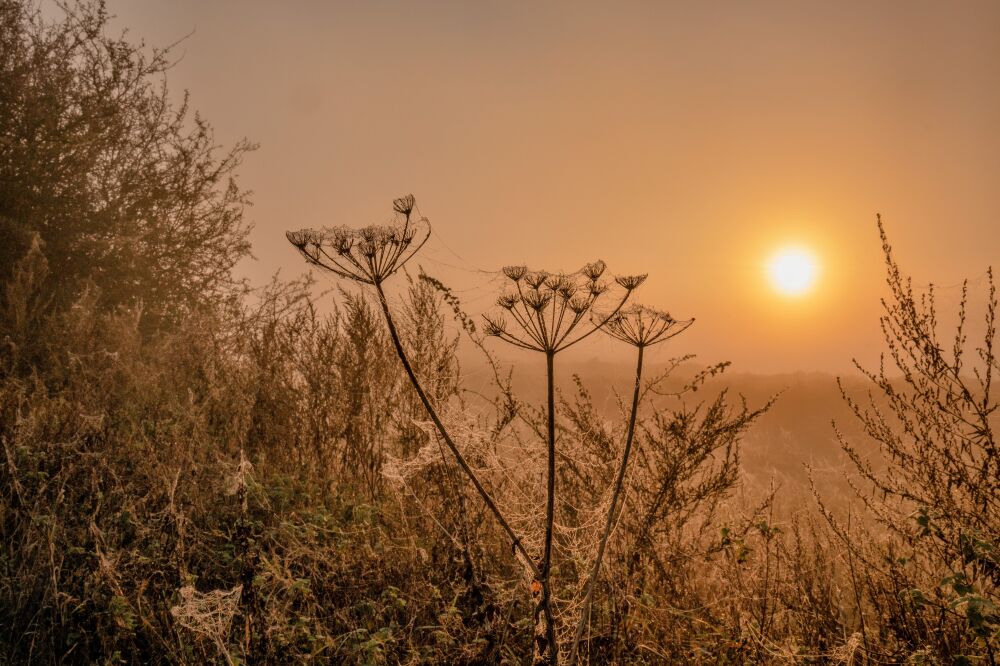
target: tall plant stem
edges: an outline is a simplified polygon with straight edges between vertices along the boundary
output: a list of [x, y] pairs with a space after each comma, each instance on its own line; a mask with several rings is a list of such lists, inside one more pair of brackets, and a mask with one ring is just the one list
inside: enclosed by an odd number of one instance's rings
[[536, 662], [548, 652], [548, 663], [555, 664], [558, 656], [555, 634], [554, 620], [551, 603], [550, 584], [551, 561], [554, 524], [555, 498], [555, 463], [556, 459], [555, 434], [554, 350], [547, 350], [546, 355], [547, 389], [547, 489], [544, 550], [541, 566], [541, 609], [544, 614], [545, 626], [544, 644], [547, 650], [538, 650], [541, 637], [536, 635]]
[[403, 347], [390, 310], [386, 296], [380, 284], [375, 285], [392, 342], [410, 381], [424, 407], [445, 443], [454, 455], [458, 463], [498, 522], [510, 538], [514, 547], [522, 556], [536, 578], [542, 578], [542, 572], [530, 557], [518, 537], [457, 447], [432, 406], [413, 370]]
[[618, 471], [603, 533], [599, 544], [598, 551], [589, 576], [581, 613], [576, 630], [570, 655], [569, 665], [573, 666], [578, 662], [579, 645], [589, 618], [594, 593], [607, 544], [615, 520], [618, 502], [624, 486], [624, 481], [634, 436], [641, 385], [644, 346], [639, 344], [633, 397], [624, 450]]

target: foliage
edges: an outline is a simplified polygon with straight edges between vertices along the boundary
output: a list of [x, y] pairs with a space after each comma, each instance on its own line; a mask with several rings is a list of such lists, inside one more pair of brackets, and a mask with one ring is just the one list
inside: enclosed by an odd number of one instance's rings
[[143, 301], [143, 317], [152, 325], [162, 319], [173, 321], [193, 309], [210, 303], [240, 286], [230, 274], [233, 266], [250, 252], [243, 213], [249, 199], [232, 178], [246, 152], [254, 146], [244, 141], [224, 153], [219, 150], [210, 125], [190, 110], [186, 96], [178, 106], [173, 105], [164, 77], [171, 64], [170, 50], [150, 49], [107, 34], [108, 15], [102, 3], [86, 1], [67, 5], [63, 19], [49, 22], [31, 0], [0, 0], [0, 278], [8, 279], [13, 264], [37, 238], [51, 263], [60, 268], [47, 276], [50, 296], [66, 304], [91, 284], [103, 308]]
[[[869, 437], [878, 443], [879, 465], [866, 457], [843, 435], [839, 439], [857, 474], [854, 489], [870, 515], [895, 538], [881, 547], [870, 547], [863, 560], [868, 567], [885, 567], [901, 590], [896, 593], [906, 601], [892, 603], [888, 609], [904, 604], [888, 622], [894, 639], [915, 644], [927, 630], [948, 637], [926, 652], [942, 660], [957, 659], [968, 646], [984, 650], [992, 662], [1000, 635], [1000, 450], [994, 432], [998, 405], [992, 391], [994, 374], [1000, 367], [995, 352], [997, 297], [991, 269], [984, 276], [987, 290], [979, 343], [969, 350], [967, 313], [968, 281], [962, 285], [955, 330], [947, 348], [942, 340], [933, 284], [922, 296], [899, 269], [880, 218], [878, 225], [884, 251], [890, 297], [883, 301], [882, 329], [890, 364], [884, 359], [878, 372], [859, 367], [886, 407], [871, 398], [865, 404], [844, 392], [844, 397]], [[849, 550], [857, 549], [857, 536], [826, 511], [831, 527]]]

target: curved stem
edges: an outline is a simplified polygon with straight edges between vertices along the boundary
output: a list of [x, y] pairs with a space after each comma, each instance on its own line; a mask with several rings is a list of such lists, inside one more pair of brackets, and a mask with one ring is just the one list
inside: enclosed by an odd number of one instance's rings
[[441, 421], [422, 388], [412, 368], [403, 348], [391, 314], [385, 294], [380, 284], [376, 282], [375, 286], [394, 347], [415, 390], [424, 407], [445, 443], [451, 451], [459, 465], [468, 477], [487, 506], [512, 541], [513, 546], [521, 555], [536, 577], [541, 577], [541, 571], [529, 556], [520, 540], [457, 447]]
[[616, 479], [610, 507], [608, 511], [606, 522], [596, 557], [591, 570], [584, 599], [583, 606], [571, 650], [569, 665], [572, 666], [577, 662], [579, 645], [585, 628], [588, 623], [593, 596], [606, 547], [615, 518], [618, 503], [624, 484], [624, 479], [629, 459], [634, 436], [640, 392], [644, 345], [639, 345], [633, 398], [627, 433], [625, 446]]

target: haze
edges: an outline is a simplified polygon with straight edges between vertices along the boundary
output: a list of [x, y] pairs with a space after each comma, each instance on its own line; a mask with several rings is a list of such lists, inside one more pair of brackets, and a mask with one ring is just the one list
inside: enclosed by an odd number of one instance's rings
[[[133, 34], [158, 47], [188, 36], [175, 52], [181, 59], [169, 75], [172, 90], [186, 89], [225, 145], [245, 136], [262, 144], [242, 167], [242, 185], [254, 190], [254, 262], [241, 268], [258, 283], [280, 268], [286, 276], [305, 270], [282, 236], [284, 229], [384, 220], [392, 197], [412, 191], [436, 232], [420, 263], [459, 288], [471, 309], [489, 306], [491, 272], [508, 263], [570, 269], [599, 256], [615, 271], [651, 273], [640, 300], [697, 320], [683, 347], [709, 360], [730, 359], [743, 371], [845, 370], [854, 355], [868, 362], [880, 351], [877, 319], [883, 272], [874, 215], [881, 211], [902, 265], [920, 281], [949, 285], [981, 275], [1000, 249], [1000, 132], [1000, 4], [988, 2], [531, 4], [527, 3], [292, 3], [113, 0], [108, 7]], [[770, 290], [762, 266], [771, 252], [786, 244], [808, 246], [822, 264], [822, 277], [808, 297], [788, 301]]]

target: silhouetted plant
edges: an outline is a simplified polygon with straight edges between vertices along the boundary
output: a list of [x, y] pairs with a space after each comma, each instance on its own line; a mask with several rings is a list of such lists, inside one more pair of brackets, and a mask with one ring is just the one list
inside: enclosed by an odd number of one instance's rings
[[310, 263], [344, 278], [374, 287], [396, 352], [415, 391], [439, 433], [465, 474], [511, 540], [515, 551], [520, 553], [529, 567], [537, 576], [538, 568], [524, 548], [520, 539], [457, 446], [443, 424], [414, 371], [401, 340], [382, 284], [405, 265], [426, 242], [430, 234], [430, 222], [424, 217], [414, 218], [415, 198], [410, 195], [393, 200], [394, 223], [389, 225], [374, 225], [356, 229], [345, 227], [287, 232], [286, 237]]
[[[939, 324], [933, 284], [924, 296], [917, 293], [911, 279], [901, 273], [879, 216], [878, 227], [884, 253], [890, 298], [883, 300], [882, 332], [891, 366], [883, 361], [877, 372], [856, 365], [875, 390], [867, 404], [858, 401], [841, 386], [841, 393], [868, 435], [878, 443], [884, 467], [872, 463], [838, 431], [840, 442], [864, 485], [857, 488], [859, 498], [884, 528], [914, 549], [913, 559], [926, 559], [929, 569], [942, 577], [935, 582], [937, 590], [912, 589], [919, 606], [937, 614], [963, 617], [972, 640], [980, 644], [992, 664], [1000, 630], [1000, 449], [994, 432], [998, 404], [992, 392], [994, 375], [1000, 368], [995, 352], [997, 297], [991, 268], [986, 274], [986, 296], [981, 343], [975, 347], [971, 363], [967, 359], [966, 309], [969, 283], [963, 283], [955, 332], [947, 349], [939, 336]], [[845, 528], [821, 505], [832, 526], [856, 556], [862, 556]], [[881, 395], [887, 408], [875, 402], [873, 395]], [[947, 591], [947, 599], [934, 599], [940, 590]], [[956, 654], [941, 653], [943, 659], [959, 658]]]
[[597, 553], [586, 585], [583, 604], [570, 652], [570, 664], [575, 664], [578, 658], [579, 644], [589, 619], [592, 600], [608, 539], [616, 516], [619, 498], [623, 488], [635, 431], [637, 414], [639, 406], [644, 352], [647, 347], [661, 343], [685, 331], [695, 320], [679, 321], [666, 313], [638, 305], [634, 305], [614, 315], [606, 322], [605, 333], [637, 348], [637, 357], [633, 395], [629, 417], [624, 448], [614, 484], [611, 501]]
[[556, 454], [554, 362], [556, 355], [593, 334], [617, 315], [633, 292], [646, 279], [645, 275], [616, 276], [614, 280], [621, 288], [621, 296], [607, 315], [594, 315], [600, 298], [608, 292], [609, 284], [601, 280], [607, 265], [599, 259], [570, 274], [530, 271], [526, 266], [507, 266], [502, 271], [514, 287], [498, 298], [497, 305], [510, 315], [519, 332], [511, 332], [505, 315], [485, 315], [486, 333], [522, 349], [543, 353], [546, 359], [547, 432], [546, 505], [543, 551], [538, 567], [540, 571], [535, 588], [537, 604], [535, 615], [535, 662], [556, 662], [558, 655], [549, 576], [551, 569], [555, 504]]

